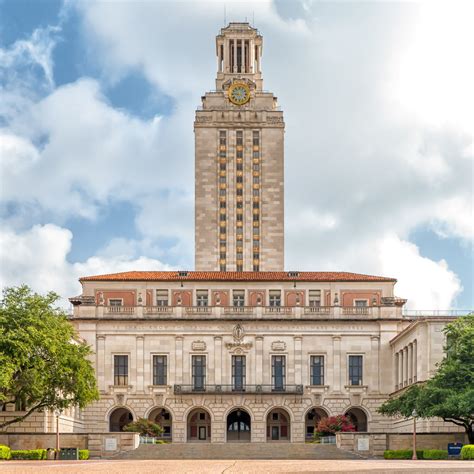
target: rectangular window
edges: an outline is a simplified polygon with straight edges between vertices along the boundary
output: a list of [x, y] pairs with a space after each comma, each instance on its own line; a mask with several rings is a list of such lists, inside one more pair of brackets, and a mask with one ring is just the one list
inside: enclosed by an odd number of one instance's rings
[[281, 306], [281, 291], [279, 290], [270, 290], [269, 295], [269, 302], [270, 306]]
[[286, 362], [286, 356], [278, 356], [274, 355], [276, 356], [272, 356], [272, 387], [274, 391], [284, 391], [286, 382], [285, 381], [286, 375], [285, 370]]
[[253, 195], [254, 197], [258, 197], [259, 195], [259, 189], [253, 189]]
[[259, 171], [260, 169], [260, 165], [258, 163], [254, 163], [253, 166], [253, 170], [255, 171]]
[[128, 385], [128, 355], [114, 355], [114, 385]]
[[236, 158], [239, 159], [243, 158], [243, 150], [237, 150], [236, 153]]
[[206, 356], [192, 356], [192, 378], [193, 390], [198, 391], [203, 391], [205, 388], [206, 364]]
[[359, 307], [367, 307], [367, 300], [355, 300], [354, 302], [354, 306]]
[[208, 306], [208, 290], [197, 290], [196, 294], [197, 298], [197, 306], [206, 307]]
[[232, 356], [232, 389], [235, 391], [240, 391], [245, 390], [246, 376], [246, 360], [245, 356]]
[[245, 298], [244, 294], [244, 290], [234, 290], [233, 293], [233, 306], [240, 307], [244, 306], [244, 302]]
[[220, 189], [219, 191], [219, 195], [225, 197], [226, 195], [226, 189]]
[[313, 307], [317, 307], [321, 306], [321, 290], [309, 290], [309, 306]]
[[311, 356], [310, 364], [311, 370], [311, 385], [324, 385], [324, 356]]
[[241, 265], [237, 265], [236, 267], [236, 271], [238, 272], [242, 272], [243, 270], [243, 266]]
[[349, 378], [349, 385], [362, 385], [363, 377], [363, 355], [349, 355], [349, 373], [348, 371]]
[[168, 306], [168, 290], [156, 290], [156, 305], [159, 306]]
[[253, 204], [253, 208], [255, 209], [259, 209], [259, 203], [258, 201], [254, 201]]
[[237, 176], [236, 178], [236, 182], [239, 183], [243, 183], [243, 176]]
[[226, 163], [220, 163], [220, 170], [222, 171], [226, 171]]
[[224, 214], [220, 214], [220, 221], [226, 221], [226, 215]]
[[220, 270], [221, 272], [225, 272], [226, 270], [226, 265], [224, 264], [220, 264]]
[[225, 201], [221, 201], [220, 204], [220, 208], [226, 208], [226, 203]]
[[153, 355], [153, 385], [167, 385], [167, 356], [163, 355]]
[[258, 272], [259, 270], [259, 265], [253, 265], [253, 270], [254, 272]]
[[226, 131], [221, 130], [219, 134], [219, 142], [221, 146], [225, 146], [226, 144]]
[[253, 183], [255, 184], [259, 184], [260, 181], [259, 176], [254, 176], [253, 179]]
[[122, 306], [122, 299], [109, 299], [108, 302], [109, 302], [109, 306]]
[[243, 230], [242, 227], [237, 227], [236, 231], [237, 235], [241, 235], [243, 234]]
[[253, 157], [254, 159], [258, 159], [260, 155], [259, 156], [259, 151], [254, 150], [253, 153]]
[[253, 214], [253, 221], [259, 221], [259, 214]]
[[243, 253], [239, 252], [237, 252], [236, 256], [237, 260], [242, 260], [243, 258]]
[[243, 131], [237, 131], [236, 134], [236, 145], [239, 146], [243, 146]]
[[226, 252], [220, 252], [220, 259], [225, 259], [226, 257]]
[[253, 131], [253, 146], [258, 146], [260, 144], [259, 135], [259, 131]]
[[226, 183], [226, 177], [224, 176], [220, 176], [219, 179], [219, 183], [224, 184]]
[[244, 202], [240, 201], [236, 203], [237, 207], [237, 209], [243, 209], [243, 203]]
[[236, 195], [238, 196], [242, 196], [243, 194], [243, 190], [242, 188], [238, 188], [236, 191]]

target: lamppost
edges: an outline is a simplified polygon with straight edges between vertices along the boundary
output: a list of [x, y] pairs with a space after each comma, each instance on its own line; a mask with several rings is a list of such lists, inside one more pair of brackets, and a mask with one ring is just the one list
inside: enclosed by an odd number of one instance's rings
[[56, 420], [56, 451], [57, 459], [59, 459], [60, 442], [59, 427], [59, 418], [61, 414], [61, 411], [59, 410], [55, 410]]
[[416, 409], [413, 409], [412, 414], [411, 414], [413, 418], [413, 451], [412, 460], [417, 460], [416, 447], [416, 418], [418, 414], [417, 413]]

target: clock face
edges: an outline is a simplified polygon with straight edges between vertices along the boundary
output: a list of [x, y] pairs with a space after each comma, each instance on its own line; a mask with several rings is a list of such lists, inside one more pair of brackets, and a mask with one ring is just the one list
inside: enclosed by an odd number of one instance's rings
[[243, 83], [235, 83], [230, 86], [228, 93], [229, 100], [233, 103], [237, 105], [242, 105], [246, 103], [250, 100], [250, 90], [247, 84]]

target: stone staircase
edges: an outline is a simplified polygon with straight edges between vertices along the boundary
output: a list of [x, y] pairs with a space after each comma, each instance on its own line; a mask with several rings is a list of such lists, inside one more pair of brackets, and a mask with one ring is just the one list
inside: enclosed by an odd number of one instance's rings
[[234, 460], [255, 459], [266, 460], [270, 459], [305, 460], [318, 459], [322, 460], [337, 459], [360, 459], [359, 455], [339, 449], [335, 445], [327, 444], [285, 443], [197, 443], [175, 444], [171, 443], [154, 445], [148, 444], [142, 444], [137, 449], [116, 455], [113, 459], [134, 459], [138, 460], [153, 459], [165, 459], [169, 460], [192, 459]]

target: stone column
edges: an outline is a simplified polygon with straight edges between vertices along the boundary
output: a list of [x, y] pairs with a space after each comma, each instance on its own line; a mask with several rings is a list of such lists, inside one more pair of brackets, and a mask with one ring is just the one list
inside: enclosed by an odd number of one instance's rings
[[214, 382], [216, 385], [220, 385], [222, 382], [222, 338], [219, 336], [215, 336], [214, 339]]
[[303, 383], [302, 380], [302, 336], [294, 336], [294, 354], [293, 358], [294, 362], [294, 382], [296, 385], [300, 385]]
[[144, 336], [137, 336], [136, 339], [136, 391], [143, 393], [144, 389]]
[[255, 46], [253, 41], [251, 40], [249, 41], [250, 55], [250, 73], [254, 73], [255, 59]]
[[183, 382], [183, 336], [176, 336], [175, 341], [175, 376], [176, 384], [182, 384]]
[[340, 392], [341, 390], [341, 336], [333, 336], [333, 388], [334, 392]]
[[255, 366], [255, 374], [254, 378], [256, 386], [264, 383], [263, 370], [263, 337], [257, 336], [255, 340], [255, 344], [256, 348], [255, 351], [255, 357], [256, 361]]
[[105, 376], [105, 336], [97, 336], [97, 353], [96, 358], [97, 362], [96, 363], [97, 370], [98, 388], [100, 392], [106, 391]]
[[234, 39], [233, 42], [233, 72], [236, 73], [237, 71], [237, 39]]
[[398, 374], [399, 384], [399, 388], [402, 388], [403, 386], [403, 352], [401, 349], [398, 353]]
[[408, 360], [408, 348], [409, 347], [405, 346], [404, 351], [404, 365], [403, 369], [404, 375], [404, 386], [408, 385], [408, 365], [409, 367]]
[[410, 343], [408, 346], [408, 384], [411, 384], [413, 381], [413, 345]]
[[395, 390], [399, 389], [398, 388], [399, 383], [398, 370], [398, 353], [393, 353], [394, 374]]
[[371, 359], [371, 364], [369, 365], [371, 368], [371, 376], [368, 382], [372, 385], [369, 387], [369, 391], [378, 392], [380, 391], [379, 384], [380, 379], [379, 374], [379, 336], [371, 336], [371, 351], [370, 355]]
[[417, 382], [418, 381], [417, 366], [418, 368], [417, 359], [417, 341], [416, 339], [413, 343], [413, 382]]

